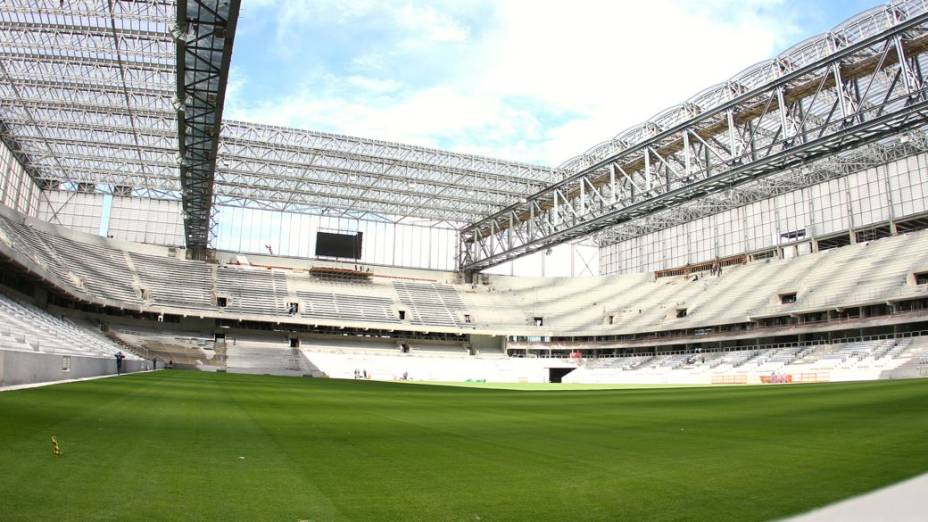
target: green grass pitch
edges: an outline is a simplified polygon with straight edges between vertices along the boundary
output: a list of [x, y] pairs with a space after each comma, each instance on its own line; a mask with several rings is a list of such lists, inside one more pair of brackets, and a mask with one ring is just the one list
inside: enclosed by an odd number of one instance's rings
[[[139, 520], [162, 519], [237, 520], [592, 520], [759, 520], [788, 516], [928, 471], [928, 380], [794, 386], [534, 391], [228, 375], [176, 371], [83, 382], [0, 394], [0, 520]], [[60, 440], [63, 456], [52, 456], [50, 436]]]

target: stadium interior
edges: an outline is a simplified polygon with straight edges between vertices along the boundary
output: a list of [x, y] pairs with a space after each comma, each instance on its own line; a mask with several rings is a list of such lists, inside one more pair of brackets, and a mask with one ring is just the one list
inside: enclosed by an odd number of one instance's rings
[[[803, 384], [877, 381], [928, 378], [928, 0], [894, 0], [856, 15], [825, 33], [809, 38], [553, 167], [411, 145], [223, 118], [240, 0], [12, 0], [0, 2], [0, 391], [128, 373], [140, 375], [104, 381], [152, 383], [158, 371], [177, 386], [194, 386], [191, 375], [212, 384], [273, 375], [259, 394], [274, 386], [332, 386], [345, 397], [368, 389], [388, 396], [394, 388], [370, 381], [521, 385], [561, 391], [570, 386], [684, 387], [812, 393]], [[844, 490], [744, 518], [786, 515], [911, 475], [910, 469]], [[405, 511], [358, 512], [357, 518], [416, 518]], [[250, 519], [243, 511], [190, 517]], [[562, 396], [567, 416], [578, 403]], [[464, 519], [436, 510], [436, 519]], [[497, 512], [519, 519], [528, 512]]]
[[[235, 2], [102, 2], [68, 6], [25, 2], [0, 9], [4, 26], [0, 238], [4, 308], [2, 386], [91, 375], [104, 369], [91, 363], [123, 351], [138, 369], [162, 363], [208, 371], [349, 378], [360, 368], [377, 380], [689, 384], [832, 381], [923, 376], [928, 372], [925, 336], [928, 326], [928, 105], [921, 71], [928, 54], [924, 2], [900, 1], [875, 8], [755, 66], [554, 168], [365, 139], [221, 119], [222, 105], [238, 7]], [[76, 331], [90, 344], [65, 342]]]
[[[40, 2], [2, 9], [5, 31], [0, 249], [4, 262], [3, 385], [91, 375], [104, 367], [76, 365], [124, 352], [143, 369], [154, 360], [199, 370], [351, 378], [358, 367], [378, 379], [511, 382], [726, 383], [836, 381], [925, 375], [928, 292], [928, 147], [921, 71], [927, 42], [924, 3], [904, 0], [867, 11], [652, 118], [554, 169], [377, 141], [221, 120], [221, 110], [237, 7], [225, 2], [221, 21], [205, 2], [187, 2], [184, 12], [169, 2], [47, 6]], [[543, 265], [554, 249], [569, 250], [571, 273], [551, 278]], [[541, 260], [541, 274], [514, 275], [518, 257]], [[207, 71], [192, 67], [198, 52], [212, 60]], [[47, 47], [51, 42], [77, 50], [73, 57]], [[103, 20], [80, 28], [71, 15]], [[65, 342], [75, 331], [90, 344]], [[93, 85], [78, 80], [91, 73], [100, 79]], [[188, 119], [206, 110], [208, 122]], [[591, 268], [583, 249], [598, 257]]]

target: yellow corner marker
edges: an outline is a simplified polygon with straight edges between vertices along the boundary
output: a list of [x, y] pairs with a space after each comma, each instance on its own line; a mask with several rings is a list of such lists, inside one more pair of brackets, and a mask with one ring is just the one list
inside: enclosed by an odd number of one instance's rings
[[52, 448], [52, 452], [54, 456], [61, 456], [61, 452], [57, 438], [53, 435], [51, 437]]

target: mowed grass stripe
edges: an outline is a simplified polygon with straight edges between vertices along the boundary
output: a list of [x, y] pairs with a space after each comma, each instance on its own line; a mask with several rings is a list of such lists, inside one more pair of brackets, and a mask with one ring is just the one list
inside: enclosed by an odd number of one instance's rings
[[[179, 380], [158, 378], [156, 386], [142, 376], [123, 377], [100, 388], [100, 381], [30, 390], [52, 395], [34, 402], [44, 406], [39, 425], [45, 424], [40, 435], [27, 440], [28, 452], [0, 452], [0, 463], [16, 477], [35, 477], [35, 487], [22, 488], [17, 482], [0, 480], [0, 496], [17, 500], [3, 518], [47, 519], [98, 520], [161, 518], [187, 518], [187, 512], [203, 519], [260, 519], [268, 514], [262, 505], [271, 498], [290, 501], [292, 511], [331, 519], [331, 504], [313, 496], [311, 487], [293, 488], [294, 476], [279, 472], [290, 462], [266, 448], [272, 444], [239, 408], [226, 398], [226, 386], [207, 382], [192, 385], [179, 373]], [[39, 456], [49, 446], [49, 433], [55, 433], [61, 441], [65, 457], [48, 462], [44, 459], [20, 458], [16, 455]], [[0, 403], [7, 395], [19, 400], [21, 391], [0, 395]], [[12, 417], [27, 423], [32, 417]], [[62, 390], [81, 387], [62, 396]], [[85, 411], [68, 420], [68, 414]]]
[[[179, 372], [161, 372], [0, 394], [0, 495], [4, 520], [64, 519], [349, 520], [657, 519], [763, 520], [797, 513], [928, 471], [928, 380], [793, 386], [603, 390], [524, 391]], [[59, 436], [65, 455], [57, 459], [50, 455], [50, 434]]]

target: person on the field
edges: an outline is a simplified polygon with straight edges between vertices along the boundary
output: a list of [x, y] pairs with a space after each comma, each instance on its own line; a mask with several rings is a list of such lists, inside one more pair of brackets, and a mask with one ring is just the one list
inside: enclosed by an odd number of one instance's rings
[[157, 368], [157, 358], [153, 358], [152, 361], [152, 370], [156, 370]]
[[116, 355], [115, 354], [117, 375], [120, 375], [121, 373], [122, 366], [122, 362], [124, 358], [124, 354], [120, 351]]

